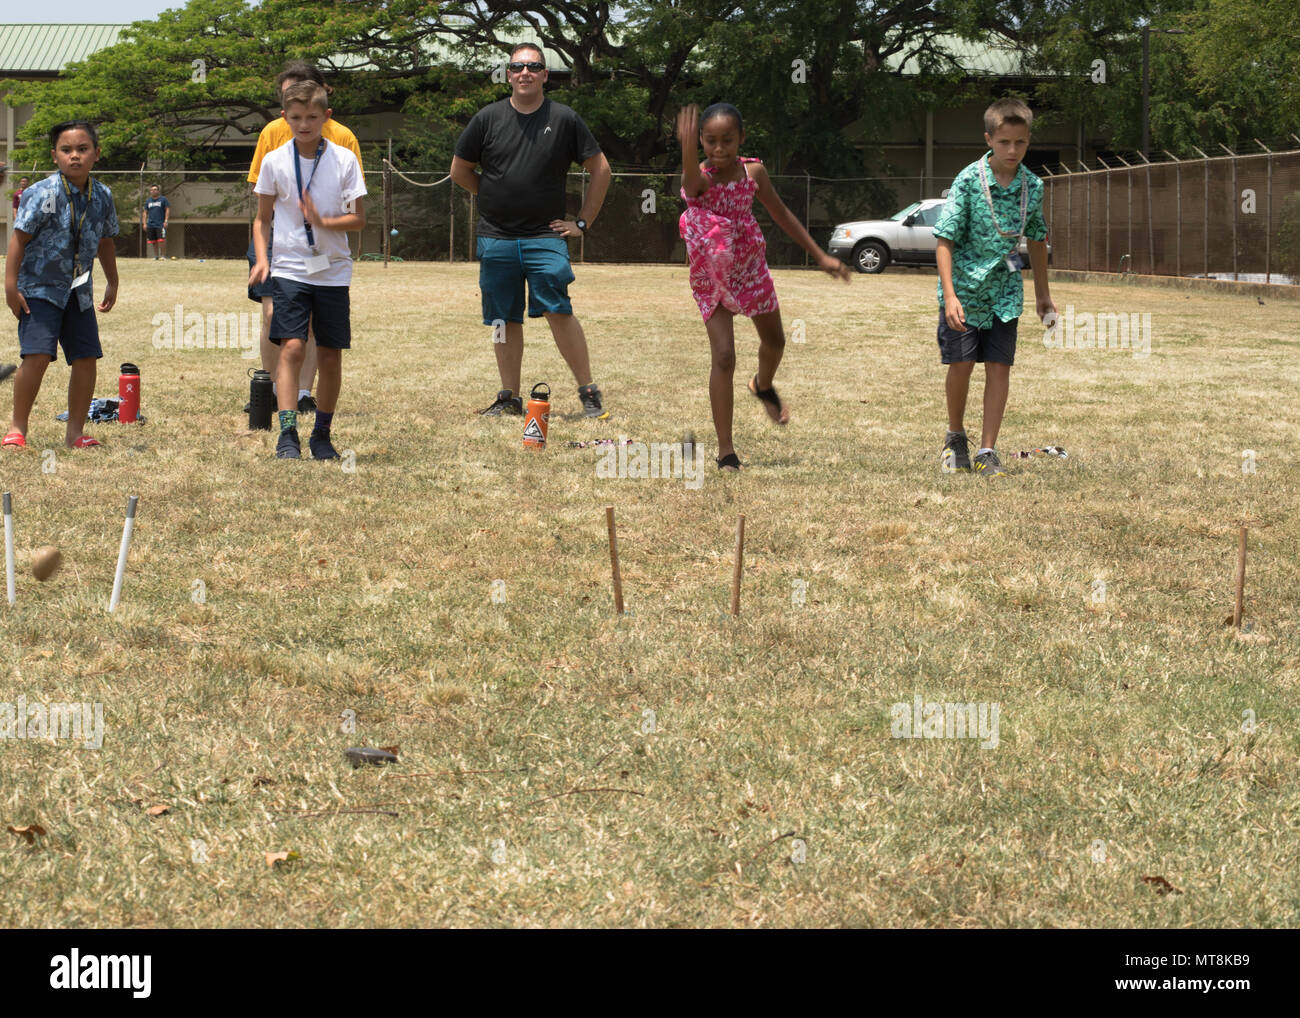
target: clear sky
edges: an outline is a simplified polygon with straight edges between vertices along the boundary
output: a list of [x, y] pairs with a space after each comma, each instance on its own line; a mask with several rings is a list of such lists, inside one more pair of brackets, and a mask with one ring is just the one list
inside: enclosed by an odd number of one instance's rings
[[123, 24], [138, 20], [152, 20], [165, 9], [185, 7], [185, 0], [116, 0], [111, 5], [99, 0], [60, 0], [57, 4], [43, 3], [36, 0], [14, 0], [6, 3], [0, 23]]

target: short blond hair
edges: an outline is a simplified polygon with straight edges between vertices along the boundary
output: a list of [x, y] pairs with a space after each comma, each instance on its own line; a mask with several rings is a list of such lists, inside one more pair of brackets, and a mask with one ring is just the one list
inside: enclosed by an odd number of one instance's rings
[[283, 106], [287, 108], [289, 104], [295, 102], [307, 105], [315, 105], [325, 112], [329, 111], [328, 94], [325, 88], [316, 82], [304, 80], [299, 80], [284, 88], [282, 99]]
[[984, 122], [985, 132], [990, 135], [995, 134], [999, 128], [1007, 124], [1023, 125], [1032, 131], [1033, 112], [1021, 99], [1007, 97], [995, 101], [984, 111]]

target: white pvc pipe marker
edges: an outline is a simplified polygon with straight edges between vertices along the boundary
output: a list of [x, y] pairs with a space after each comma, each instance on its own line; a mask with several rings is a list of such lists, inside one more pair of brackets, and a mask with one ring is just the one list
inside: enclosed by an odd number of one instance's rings
[[123, 534], [119, 552], [113, 589], [108, 610], [111, 614], [119, 603], [130, 542], [133, 530], [138, 500], [138, 496], [133, 495], [128, 498]]
[[12, 606], [15, 602], [15, 584], [13, 538], [13, 523], [11, 497], [11, 493], [4, 492], [3, 499], [4, 543], [6, 571], [7, 601]]

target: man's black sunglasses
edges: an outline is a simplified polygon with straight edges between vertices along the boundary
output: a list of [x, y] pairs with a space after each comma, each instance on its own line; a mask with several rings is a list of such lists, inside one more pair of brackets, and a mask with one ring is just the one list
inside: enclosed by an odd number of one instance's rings
[[541, 62], [530, 62], [514, 61], [507, 64], [509, 71], [516, 73], [522, 72], [525, 69], [535, 73], [545, 70], [545, 64]]

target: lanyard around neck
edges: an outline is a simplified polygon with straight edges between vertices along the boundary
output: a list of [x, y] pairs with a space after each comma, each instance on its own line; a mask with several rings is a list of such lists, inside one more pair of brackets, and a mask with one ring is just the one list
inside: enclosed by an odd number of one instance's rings
[[75, 274], [80, 274], [80, 263], [79, 259], [81, 230], [88, 212], [93, 191], [93, 179], [88, 176], [86, 188], [84, 195], [85, 205], [79, 219], [76, 212], [74, 195], [65, 176], [60, 172], [60, 179], [69, 201], [70, 211], [70, 232], [72, 236], [74, 245], [74, 268]]
[[983, 192], [987, 203], [995, 230], [1003, 237], [1018, 237], [1023, 236], [1027, 217], [1027, 205], [1028, 183], [1027, 177], [1023, 173], [1023, 167], [1020, 168], [1022, 183], [1021, 188], [1020, 211], [1021, 223], [1018, 231], [1006, 231], [1002, 229], [998, 222], [988, 181], [985, 168], [985, 159], [979, 160], [980, 175]]
[[[325, 146], [325, 140], [322, 138], [316, 150], [312, 170], [305, 188], [302, 182], [299, 154], [296, 140], [290, 141], [293, 147], [295, 175], [299, 199], [301, 201], [304, 193], [309, 193], [310, 187], [320, 163]], [[304, 227], [309, 247], [314, 251], [315, 247], [313, 231], [310, 223], [304, 215]]]

